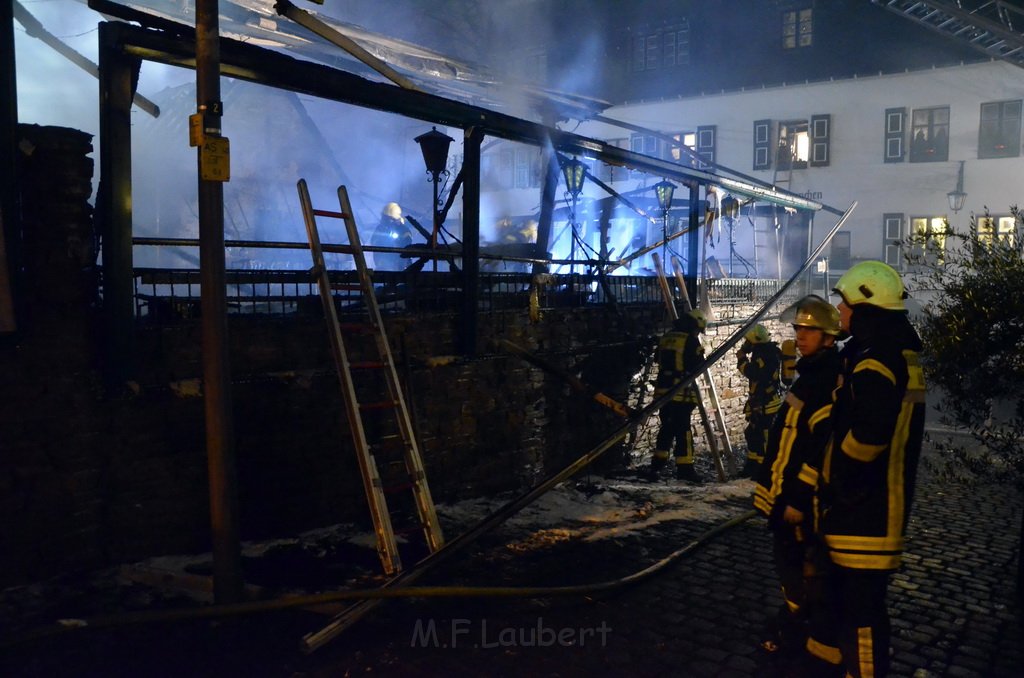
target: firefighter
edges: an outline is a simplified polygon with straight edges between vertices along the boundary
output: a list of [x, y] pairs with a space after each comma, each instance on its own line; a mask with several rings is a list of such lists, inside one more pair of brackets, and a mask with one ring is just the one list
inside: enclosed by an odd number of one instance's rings
[[843, 298], [838, 305], [842, 329], [852, 336], [840, 352], [840, 376], [834, 394], [831, 421], [832, 433], [819, 478], [815, 527], [826, 548], [823, 609], [812, 624], [807, 646], [810, 656], [834, 664], [839, 661], [848, 676], [885, 676], [889, 667], [890, 627], [885, 597], [889, 577], [900, 565], [923, 434], [925, 411], [925, 384], [918, 357], [922, 344], [907, 315], [903, 282], [896, 271], [880, 261], [864, 261], [851, 268], [839, 279], [833, 291]]
[[753, 502], [756, 509], [765, 516], [773, 537], [773, 554], [784, 602], [777, 616], [774, 630], [760, 645], [769, 652], [782, 651], [786, 657], [798, 656], [805, 643], [808, 605], [804, 575], [811, 575], [810, 545], [813, 532], [812, 503], [825, 448], [829, 439], [832, 396], [839, 370], [839, 359], [835, 344], [840, 328], [839, 312], [827, 300], [815, 295], [807, 295], [782, 312], [781, 321], [791, 323], [796, 338], [794, 342], [800, 356], [795, 366], [796, 377], [770, 427], [764, 460], [757, 472]]
[[[660, 425], [649, 473], [654, 479], [666, 464], [673, 449], [675, 454], [675, 477], [698, 485], [703, 481], [693, 468], [694, 456], [691, 416], [697, 404], [697, 389], [692, 383], [674, 395], [671, 401], [662, 406], [659, 413]], [[704, 353], [698, 336], [706, 329], [707, 319], [701, 311], [694, 309], [674, 321], [672, 330], [660, 337], [657, 349], [658, 365], [654, 396], [658, 398], [692, 374], [697, 366], [704, 362]]]
[[745, 335], [743, 344], [737, 353], [737, 369], [748, 381], [748, 397], [743, 411], [747, 421], [744, 433], [747, 444], [747, 459], [740, 473], [740, 477], [752, 477], [763, 459], [768, 431], [773, 418], [781, 406], [780, 388], [781, 368], [781, 353], [777, 344], [771, 340], [768, 330], [762, 324], [756, 324]]
[[[403, 248], [412, 244], [412, 233], [403, 215], [401, 207], [396, 202], [388, 202], [383, 209], [380, 220], [371, 237], [370, 244], [379, 247]], [[403, 261], [401, 254], [376, 252], [373, 258], [375, 268], [379, 270], [403, 270], [408, 262]]]

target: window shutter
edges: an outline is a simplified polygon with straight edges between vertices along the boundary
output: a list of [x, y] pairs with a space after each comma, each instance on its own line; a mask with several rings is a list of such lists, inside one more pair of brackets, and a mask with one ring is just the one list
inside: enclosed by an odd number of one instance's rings
[[885, 110], [884, 163], [904, 162], [905, 152], [906, 107], [902, 108], [891, 108]]
[[753, 151], [754, 155], [753, 169], [769, 169], [771, 166], [770, 140], [771, 132], [771, 120], [766, 119], [754, 121], [753, 135], [754, 139]]
[[716, 135], [717, 137], [716, 125], [708, 125], [706, 126], [698, 126], [696, 133], [696, 152], [701, 158], [703, 162], [701, 169], [706, 169], [715, 163], [716, 159]]
[[904, 232], [904, 213], [884, 213], [883, 218], [883, 246], [885, 263], [898, 270], [902, 268], [903, 259], [902, 254]]
[[812, 115], [810, 125], [810, 135], [811, 149], [809, 165], [813, 167], [829, 166], [830, 162], [830, 149], [831, 115], [826, 113], [819, 115]]

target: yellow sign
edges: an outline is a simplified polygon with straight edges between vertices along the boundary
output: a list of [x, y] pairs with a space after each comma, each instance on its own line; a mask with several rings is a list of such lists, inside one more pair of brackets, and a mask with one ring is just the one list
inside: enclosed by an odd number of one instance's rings
[[197, 147], [201, 144], [203, 136], [203, 117], [201, 113], [196, 113], [189, 116], [189, 143], [191, 147]]
[[200, 148], [200, 179], [208, 181], [218, 181], [225, 182], [230, 179], [230, 151], [228, 138], [224, 137], [204, 136]]

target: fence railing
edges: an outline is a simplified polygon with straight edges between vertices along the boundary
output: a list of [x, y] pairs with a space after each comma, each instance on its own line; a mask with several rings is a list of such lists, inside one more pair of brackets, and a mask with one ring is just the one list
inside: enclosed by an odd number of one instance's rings
[[[652, 276], [604, 276], [603, 280], [595, 274], [558, 275], [503, 272], [480, 272], [477, 310], [481, 313], [527, 307], [534, 292], [540, 308], [579, 307], [615, 303], [625, 305], [662, 304], [659, 282]], [[282, 316], [319, 312], [320, 300], [315, 282], [307, 271], [279, 270], [227, 270], [225, 276], [228, 314]], [[378, 303], [383, 313], [452, 312], [462, 310], [462, 275], [456, 272], [410, 271], [375, 271], [373, 276]], [[139, 321], [159, 324], [199, 317], [201, 284], [199, 270], [138, 268], [134, 276], [135, 314]], [[771, 297], [779, 287], [779, 281], [758, 279], [712, 279], [708, 282], [708, 298], [713, 305], [735, 303], [760, 303]], [[354, 310], [362, 304], [360, 291], [335, 291], [335, 298], [340, 310]], [[331, 271], [332, 283], [358, 283], [355, 271]]]

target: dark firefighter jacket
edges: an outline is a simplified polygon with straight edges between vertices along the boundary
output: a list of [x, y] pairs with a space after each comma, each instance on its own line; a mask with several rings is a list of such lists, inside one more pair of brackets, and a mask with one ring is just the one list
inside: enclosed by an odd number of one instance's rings
[[820, 477], [818, 531], [823, 535], [833, 562], [842, 567], [867, 570], [894, 570], [900, 565], [923, 433], [925, 410], [925, 380], [917, 357], [922, 343], [904, 313], [888, 312], [872, 313], [859, 317], [855, 309], [851, 330], [854, 335], [840, 353], [841, 370], [832, 410], [833, 438], [828, 446]]
[[832, 393], [836, 385], [840, 363], [837, 348], [829, 347], [796, 362], [797, 378], [787, 394], [769, 432], [766, 454], [755, 478], [754, 507], [769, 518], [769, 526], [780, 527], [783, 509], [788, 505], [802, 512], [810, 519], [813, 509], [812, 501], [825, 451], [831, 433], [830, 418], [832, 407]]
[[777, 344], [773, 342], [752, 345], [750, 353], [741, 352], [738, 357], [737, 368], [748, 381], [748, 398], [743, 412], [748, 416], [753, 412], [771, 415], [777, 412], [781, 404], [780, 391], [781, 354]]
[[[704, 359], [704, 352], [695, 328], [688, 331], [674, 329], [663, 335], [659, 340], [657, 352], [659, 369], [655, 384], [655, 398], [661, 396], [691, 373]], [[697, 395], [696, 388], [692, 384], [674, 395], [673, 402], [697, 403]]]

